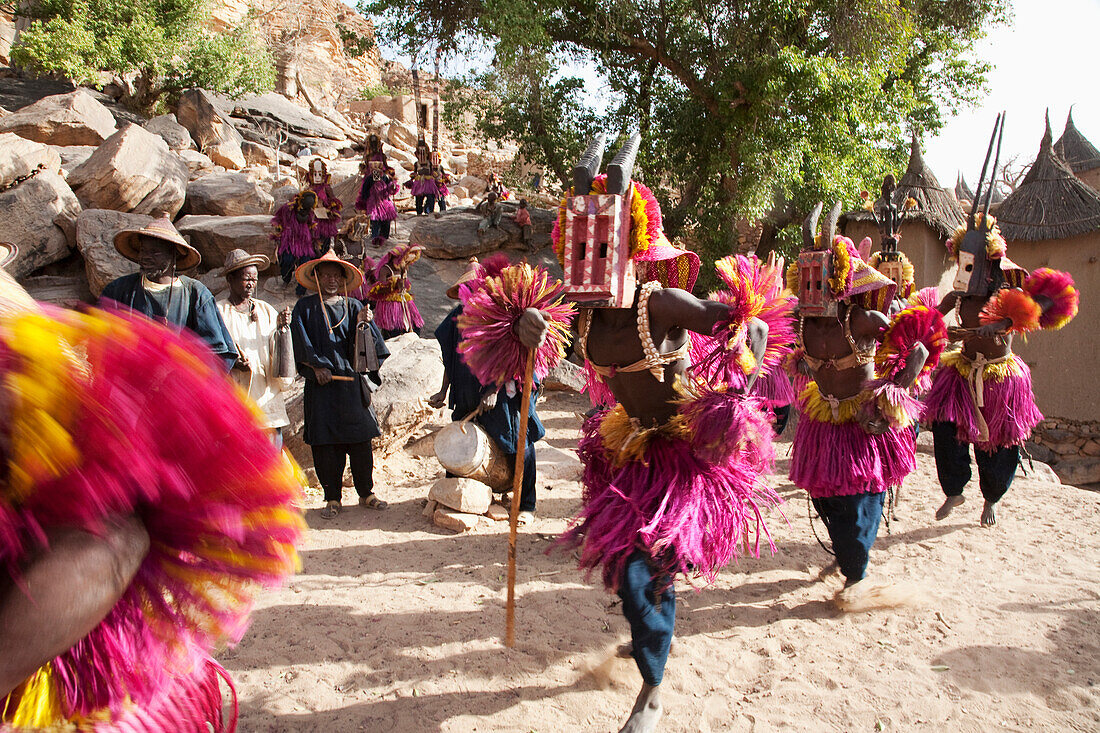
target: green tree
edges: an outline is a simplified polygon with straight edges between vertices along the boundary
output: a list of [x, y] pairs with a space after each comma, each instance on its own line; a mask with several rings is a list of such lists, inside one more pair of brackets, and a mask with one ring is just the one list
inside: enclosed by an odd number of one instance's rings
[[133, 83], [126, 102], [139, 109], [152, 110], [166, 96], [172, 96], [189, 87], [199, 86], [234, 96], [268, 90], [274, 85], [274, 64], [269, 51], [247, 23], [227, 34], [216, 34], [207, 28], [207, 0], [38, 0], [23, 4], [18, 12], [34, 20], [28, 29], [21, 32], [11, 55], [16, 64], [44, 73], [61, 75], [78, 83], [96, 83], [101, 72], [110, 72]]
[[[376, 18], [383, 39], [413, 53], [437, 45], [452, 53], [472, 42], [491, 45], [498, 70], [510, 70], [532, 55], [573, 56], [593, 62], [609, 83], [614, 106], [604, 125], [609, 130], [641, 129], [644, 140], [638, 163], [639, 175], [659, 192], [670, 236], [687, 234], [705, 256], [725, 255], [736, 245], [738, 219], [761, 220], [765, 226], [764, 250], [794, 239], [799, 219], [814, 201], [841, 199], [853, 206], [860, 190], [903, 164], [907, 132], [934, 133], [961, 105], [974, 101], [983, 91], [988, 65], [970, 56], [970, 49], [992, 24], [1006, 20], [1009, 0], [727, 0], [718, 3], [678, 0], [377, 0], [360, 7]], [[562, 124], [546, 132], [572, 133], [576, 125]], [[501, 103], [522, 106], [524, 101], [502, 96]], [[550, 139], [544, 145], [566, 148], [566, 141]]]

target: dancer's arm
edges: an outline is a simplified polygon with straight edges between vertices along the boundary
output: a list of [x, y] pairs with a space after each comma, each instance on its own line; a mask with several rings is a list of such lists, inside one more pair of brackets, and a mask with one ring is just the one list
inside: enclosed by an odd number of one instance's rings
[[150, 538], [141, 522], [133, 516], [109, 521], [102, 536], [75, 529], [59, 529], [48, 533], [49, 547], [23, 568], [18, 580], [0, 586], [0, 697], [5, 696], [48, 661], [65, 652], [96, 627], [123, 595], [148, 551]]

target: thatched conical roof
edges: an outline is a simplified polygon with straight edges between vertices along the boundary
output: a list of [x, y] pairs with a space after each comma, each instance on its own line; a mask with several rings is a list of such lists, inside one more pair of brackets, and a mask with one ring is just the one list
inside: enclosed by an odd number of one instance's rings
[[1065, 129], [1062, 135], [1053, 147], [1054, 152], [1077, 174], [1083, 173], [1100, 167], [1100, 151], [1078, 131], [1073, 122], [1071, 109], [1067, 119]]
[[[892, 198], [900, 210], [905, 212], [904, 220], [915, 220], [923, 222], [945, 239], [951, 236], [959, 226], [964, 224], [964, 216], [954, 195], [947, 189], [943, 188], [923, 160], [918, 139], [914, 133], [911, 144], [910, 160], [906, 171], [898, 183]], [[850, 211], [843, 215], [842, 222], [852, 221], [873, 220], [871, 212], [864, 210]], [[916, 207], [906, 210], [907, 198], [914, 198]]]
[[998, 212], [998, 219], [1002, 233], [1007, 240], [1037, 241], [1063, 239], [1100, 230], [1100, 194], [1076, 178], [1071, 170], [1053, 151], [1051, 130], [1048, 117], [1038, 156], [1020, 186], [1003, 201]]
[[921, 220], [945, 237], [950, 236], [960, 226], [964, 225], [964, 217], [955, 198], [939, 184], [935, 176], [928, 168], [923, 159], [918, 139], [915, 133], [912, 138], [910, 160], [906, 171], [898, 183], [894, 196], [894, 202], [899, 208], [904, 210], [907, 199], [912, 197], [916, 202], [916, 207], [909, 210], [907, 216]]
[[974, 193], [967, 184], [964, 178], [960, 171], [957, 177], [955, 192], [956, 199], [960, 202], [965, 201], [973, 201]]

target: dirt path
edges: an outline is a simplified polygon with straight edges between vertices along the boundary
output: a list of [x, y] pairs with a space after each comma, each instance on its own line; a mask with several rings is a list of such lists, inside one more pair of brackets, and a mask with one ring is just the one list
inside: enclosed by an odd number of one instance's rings
[[[677, 643], [666, 674], [664, 731], [759, 730], [965, 730], [1100, 729], [1100, 495], [1021, 477], [1003, 502], [998, 527], [979, 529], [980, 495], [972, 485], [967, 503], [942, 524], [931, 518], [941, 499], [928, 446], [924, 444], [889, 535], [883, 527], [872, 560], [872, 573], [918, 589], [917, 606], [844, 616], [831, 601], [841, 582], [838, 575], [818, 579], [829, 559], [811, 534], [804, 494], [777, 477], [788, 525], [777, 513], [770, 519], [779, 553], [726, 570], [717, 585], [699, 594], [680, 583]], [[631, 660], [612, 659], [611, 649], [629, 636], [615, 597], [584, 581], [570, 558], [544, 552], [579, 504], [578, 464], [571, 455], [586, 398], [557, 392], [539, 408], [550, 433], [540, 446], [539, 521], [521, 536], [517, 648], [502, 648], [506, 526], [485, 521], [475, 532], [457, 537], [435, 527], [420, 515], [421, 501], [440, 469], [434, 459], [398, 454], [376, 469], [377, 491], [393, 505], [383, 514], [352, 507], [331, 523], [319, 519], [320, 495], [311, 495], [302, 571], [284, 589], [263, 595], [243, 643], [220, 656], [239, 686], [242, 731], [615, 731], [629, 709], [640, 680]], [[785, 477], [787, 444], [782, 443], [777, 476]]]

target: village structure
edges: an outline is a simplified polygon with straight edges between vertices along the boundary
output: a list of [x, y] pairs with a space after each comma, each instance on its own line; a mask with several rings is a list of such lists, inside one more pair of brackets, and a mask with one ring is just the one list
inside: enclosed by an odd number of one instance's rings
[[[752, 256], [762, 224], [746, 217], [712, 294], [693, 287], [701, 265], [689, 242], [665, 240], [655, 197], [629, 175], [638, 143], [629, 139], [606, 172], [563, 191], [510, 140], [480, 140], [461, 116], [446, 114], [436, 69], [409, 69], [378, 51], [371, 22], [343, 1], [217, 0], [208, 22], [222, 33], [254, 18], [276, 59], [275, 89], [234, 99], [202, 88], [186, 89], [160, 114], [144, 116], [125, 104], [133, 79], [114, 77], [90, 87], [18, 73], [9, 54], [26, 22], [0, 3], [0, 286], [0, 322], [28, 310], [65, 325], [51, 345], [75, 375], [118, 324], [88, 314], [126, 278], [156, 294], [146, 263], [125, 245], [152, 233], [176, 259], [166, 282], [185, 281], [220, 304], [233, 391], [181, 342], [165, 337], [160, 355], [128, 346], [115, 372], [146, 369], [152, 393], [177, 357], [187, 373], [164, 394], [219, 406], [247, 394], [278, 436], [269, 463], [242, 474], [274, 488], [251, 497], [217, 471], [218, 501], [244, 506], [231, 531], [212, 508], [202, 531], [238, 537], [234, 581], [179, 589], [178, 621], [240, 631], [230, 643], [205, 627], [186, 642], [219, 640], [194, 658], [189, 700], [212, 694], [201, 714], [214, 730], [616, 730], [660, 686], [661, 730], [1095, 730], [1100, 723], [1100, 544], [1100, 298], [1100, 130], [1049, 118], [1018, 181], [994, 188], [954, 170], [932, 171], [914, 134], [905, 170], [881, 172], [893, 185], [807, 215], [802, 241], [783, 257]], [[988, 251], [1029, 272], [1056, 270], [1070, 275], [1074, 314], [1052, 334], [1015, 333], [1007, 342], [1029, 371], [1038, 417], [1007, 476], [1011, 485], [994, 522], [979, 514], [987, 480], [979, 454], [966, 505], [945, 492], [940, 435], [919, 414], [949, 340], [965, 343], [1010, 306], [971, 326], [943, 303], [959, 293], [965, 238], [996, 219]], [[687, 518], [663, 558], [650, 557], [642, 612], [608, 576], [584, 532], [602, 519], [593, 504], [630, 493], [610, 473], [647, 470], [664, 440], [690, 454], [703, 477], [728, 469], [738, 532], [704, 594], [674, 568], [664, 586], [657, 568], [696, 528]], [[866, 578], [889, 588], [851, 602], [842, 572], [836, 521], [791, 478], [796, 429], [818, 422], [906, 441], [912, 466], [881, 492], [882, 520]], [[766, 417], [766, 441], [748, 429], [699, 449], [685, 405], [733, 392], [677, 373], [677, 417], [644, 426], [609, 385], [671, 369], [680, 360], [737, 370], [748, 360], [774, 367], [786, 401], [765, 388], [765, 366], [737, 377]], [[674, 345], [679, 321], [654, 345], [649, 309], [626, 324], [645, 356], [632, 366], [595, 367], [589, 333], [601, 334], [600, 308], [649, 307], [647, 278], [687, 290], [695, 315], [734, 301], [739, 282], [786, 320], [767, 345], [752, 342], [759, 314], [738, 325], [715, 316], [706, 333]], [[468, 354], [494, 313], [490, 282], [534, 282], [545, 274], [577, 307], [540, 305], [547, 340], [525, 342], [523, 307], [500, 333], [532, 360], [497, 374]], [[60, 650], [51, 676], [38, 672], [3, 699], [29, 706], [30, 692], [56, 685], [28, 720], [0, 705], [0, 731], [38, 729], [73, 700], [126, 710], [133, 730], [192, 730], [162, 722], [183, 715], [81, 689], [74, 654]], [[20, 455], [33, 469], [1, 473], [0, 558], [14, 568], [22, 557], [7, 537], [47, 536], [48, 521], [15, 532], [20, 482], [53, 470], [49, 451], [0, 427], [0, 458]], [[375, 428], [337, 469], [322, 458], [317, 387], [338, 382], [358, 415]], [[927, 328], [887, 371], [863, 342], [902, 331], [894, 317], [917, 309]], [[833, 269], [821, 274], [834, 228], [858, 284], [819, 303], [806, 299], [808, 277], [827, 291]], [[679, 614], [658, 657], [669, 681], [650, 681], [638, 628], [650, 614]], [[638, 234], [594, 246], [596, 210], [636, 228], [638, 206], [649, 213], [651, 250], [628, 251]], [[111, 405], [113, 391], [43, 366], [30, 374], [68, 385], [75, 403]], [[813, 375], [867, 366], [866, 394], [838, 399]], [[866, 265], [890, 237], [912, 272], [911, 294], [902, 294], [886, 268]], [[17, 395], [17, 370], [34, 359], [8, 344], [17, 330], [0, 324], [0, 381]], [[216, 427], [175, 438], [195, 455], [240, 447]], [[979, 370], [1006, 361], [980, 355], [962, 373], [975, 399], [998, 394]], [[825, 321], [850, 357], [807, 353]], [[274, 333], [266, 353], [236, 331], [263, 316]], [[574, 171], [599, 170], [606, 142], [597, 135]], [[279, 397], [276, 408], [254, 380], [260, 353]], [[122, 546], [127, 540], [110, 512], [96, 528]], [[268, 538], [250, 536], [259, 515], [282, 517]], [[214, 669], [235, 684], [233, 723]], [[840, 449], [822, 438], [820, 459], [800, 473], [818, 471]], [[229, 322], [242, 297], [267, 304]], [[821, 403], [813, 421], [798, 412], [809, 392]], [[633, 396], [674, 389], [662, 376]], [[0, 574], [0, 608], [17, 581]], [[89, 434], [124, 435], [105, 418]], [[259, 588], [234, 605], [237, 580]], [[175, 557], [203, 557], [201, 537]], [[464, 378], [479, 386], [464, 403], [457, 390]], [[668, 529], [649, 516], [639, 538]], [[513, 355], [501, 342], [483, 348], [502, 360]], [[28, 415], [0, 399], [0, 418]], [[166, 585], [188, 573], [166, 562]], [[226, 424], [246, 424], [252, 413], [231, 411]], [[353, 422], [337, 399], [323, 408]], [[170, 683], [150, 678], [132, 682], [143, 690]], [[136, 410], [145, 417], [162, 409], [152, 400]], [[708, 451], [740, 452], [723, 465]], [[1039, 294], [1035, 323], [1051, 309]]]

